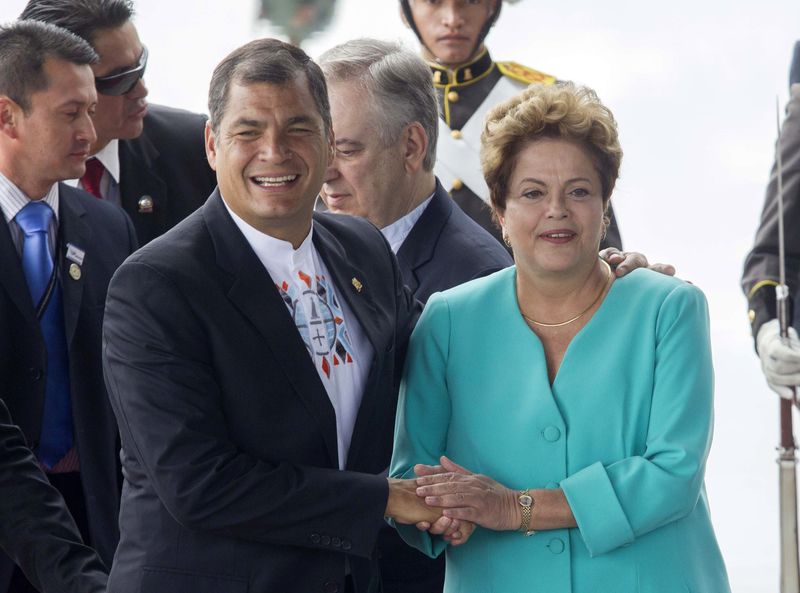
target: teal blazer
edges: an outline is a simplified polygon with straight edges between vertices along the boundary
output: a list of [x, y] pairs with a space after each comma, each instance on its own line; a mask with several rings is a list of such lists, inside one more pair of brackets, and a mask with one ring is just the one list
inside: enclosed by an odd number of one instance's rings
[[446, 593], [688, 593], [729, 593], [729, 585], [723, 560], [711, 524], [703, 479], [713, 426], [713, 378], [707, 305], [701, 290], [687, 283], [642, 269], [615, 281], [600, 308], [570, 343], [554, 382], [550, 386], [542, 344], [520, 316], [515, 289], [515, 267], [434, 295], [428, 302], [411, 340], [399, 404], [391, 476], [412, 477], [414, 463], [435, 464], [443, 453], [472, 471], [490, 476], [510, 488], [562, 488], [577, 521], [578, 528], [542, 531], [528, 538], [518, 532], [499, 532], [478, 528], [467, 543], [456, 548], [411, 526], [398, 527], [405, 540], [431, 556], [447, 552]]

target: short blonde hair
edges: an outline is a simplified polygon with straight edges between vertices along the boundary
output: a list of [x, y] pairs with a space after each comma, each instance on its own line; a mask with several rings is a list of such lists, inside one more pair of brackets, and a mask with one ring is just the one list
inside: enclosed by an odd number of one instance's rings
[[603, 206], [606, 207], [619, 174], [622, 152], [618, 139], [617, 124], [610, 110], [602, 104], [593, 89], [566, 82], [547, 86], [539, 84], [532, 85], [519, 94], [493, 108], [488, 114], [481, 137], [480, 155], [483, 173], [490, 191], [491, 203], [494, 215], [505, 211], [509, 180], [515, 168], [517, 156], [524, 147], [540, 139], [551, 138], [574, 141], [588, 151], [593, 160], [601, 181]]

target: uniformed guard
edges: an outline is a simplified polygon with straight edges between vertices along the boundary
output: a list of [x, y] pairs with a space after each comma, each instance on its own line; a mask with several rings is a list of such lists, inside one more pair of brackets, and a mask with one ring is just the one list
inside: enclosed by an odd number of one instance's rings
[[745, 262], [741, 285], [749, 301], [749, 317], [763, 371], [770, 387], [782, 397], [793, 398], [792, 387], [800, 384], [800, 344], [796, 330], [800, 325], [800, 318], [791, 314], [798, 309], [800, 290], [800, 234], [796, 226], [800, 219], [800, 83], [792, 86], [779, 142], [775, 150], [780, 152], [782, 163], [783, 209], [786, 228], [785, 241], [785, 276], [794, 307], [789, 307], [788, 318], [794, 327], [789, 330], [790, 339], [788, 344], [781, 339], [776, 306], [776, 287], [779, 281], [778, 211], [778, 177], [777, 156], [767, 188], [761, 220], [753, 247]]
[[[485, 116], [492, 107], [516, 94], [532, 83], [553, 84], [556, 77], [513, 62], [494, 62], [484, 44], [484, 39], [497, 20], [502, 6], [502, 0], [442, 0], [435, 3], [417, 0], [401, 0], [402, 13], [407, 24], [414, 32], [421, 43], [423, 55], [431, 69], [440, 104], [440, 125], [435, 172], [437, 176], [463, 210], [501, 242], [502, 238], [498, 226], [492, 221], [489, 206], [489, 191], [483, 178], [479, 158], [480, 136]], [[612, 210], [609, 205], [610, 224], [602, 247], [621, 247], [621, 238]]]

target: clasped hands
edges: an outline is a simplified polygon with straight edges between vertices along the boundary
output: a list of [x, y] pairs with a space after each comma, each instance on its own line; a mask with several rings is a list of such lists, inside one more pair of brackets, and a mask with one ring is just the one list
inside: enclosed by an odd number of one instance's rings
[[460, 545], [466, 542], [475, 530], [476, 525], [495, 530], [513, 530], [519, 526], [521, 516], [516, 493], [488, 477], [473, 473], [442, 455], [440, 465], [430, 465], [418, 464], [413, 468], [418, 478], [405, 480], [389, 479], [390, 494], [387, 506], [387, 516], [402, 524], [415, 524], [417, 528], [442, 537], [452, 545]]

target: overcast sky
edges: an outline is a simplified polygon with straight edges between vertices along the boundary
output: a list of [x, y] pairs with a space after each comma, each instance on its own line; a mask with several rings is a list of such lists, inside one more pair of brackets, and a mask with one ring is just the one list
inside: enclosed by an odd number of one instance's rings
[[[752, 244], [776, 141], [774, 98], [788, 99], [787, 77], [791, 48], [800, 35], [800, 3], [796, 0], [676, 0], [666, 3], [629, 0], [550, 2], [523, 0], [505, 9], [488, 42], [493, 55], [592, 86], [618, 118], [625, 159], [613, 201], [626, 247], [677, 265], [679, 275], [702, 288], [710, 301], [716, 373], [716, 432], [706, 480], [715, 525], [735, 592], [777, 591], [778, 564], [777, 523], [777, 404], [762, 379], [746, 321], [746, 303], [738, 285], [743, 259]], [[205, 97], [212, 67], [228, 52], [251, 38], [276, 34], [275, 28], [254, 22], [260, 6], [258, 0], [138, 0], [137, 27], [151, 54], [146, 78], [152, 101], [205, 112]], [[359, 35], [402, 40], [414, 47], [414, 38], [402, 27], [396, 0], [339, 0], [331, 27], [303, 46], [314, 58], [330, 46]], [[0, 22], [14, 19], [26, 3], [22, 0], [1, 0]]]

